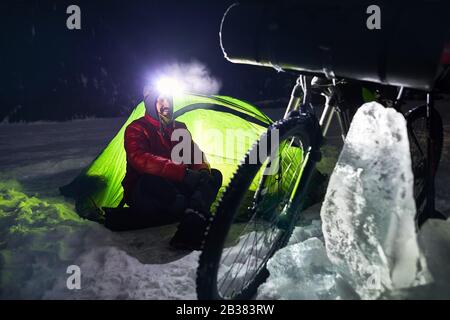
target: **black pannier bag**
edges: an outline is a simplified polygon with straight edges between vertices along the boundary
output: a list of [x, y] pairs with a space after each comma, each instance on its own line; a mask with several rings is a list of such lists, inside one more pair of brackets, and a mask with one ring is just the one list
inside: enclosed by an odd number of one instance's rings
[[[273, 67], [280, 70], [293, 70], [316, 75], [325, 75], [329, 78], [347, 78], [419, 89], [428, 91], [433, 88], [440, 69], [439, 65], [445, 44], [449, 40], [450, 20], [446, 17], [449, 13], [450, 2], [437, 0], [424, 1], [368, 1], [364, 0], [352, 1], [341, 1], [306, 0], [302, 1], [262, 2], [252, 2], [232, 5], [225, 14], [222, 21], [220, 33], [221, 46], [225, 56], [231, 62]], [[380, 10], [380, 29], [369, 29], [367, 23], [373, 12], [367, 13], [370, 5], [377, 5]]]

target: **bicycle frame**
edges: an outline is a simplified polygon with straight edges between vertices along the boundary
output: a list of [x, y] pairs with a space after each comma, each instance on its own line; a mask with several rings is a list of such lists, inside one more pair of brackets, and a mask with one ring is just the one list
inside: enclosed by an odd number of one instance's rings
[[[341, 130], [341, 135], [344, 140], [349, 128], [349, 121], [342, 111], [342, 110], [335, 102], [336, 100], [334, 94], [336, 93], [332, 91], [330, 95], [323, 94], [326, 100], [324, 105], [324, 109], [320, 118], [319, 123], [323, 137], [326, 136], [334, 116], [336, 116]], [[306, 83], [306, 76], [300, 76], [297, 80], [296, 84], [293, 89], [291, 95], [290, 100], [287, 106], [283, 119], [288, 118], [293, 111], [301, 111], [301, 105], [306, 106], [309, 101], [309, 84]], [[308, 110], [304, 110], [302, 111], [308, 112]]]

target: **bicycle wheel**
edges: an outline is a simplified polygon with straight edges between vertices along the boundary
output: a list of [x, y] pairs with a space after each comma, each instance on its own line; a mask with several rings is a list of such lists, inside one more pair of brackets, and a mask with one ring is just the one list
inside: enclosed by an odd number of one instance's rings
[[[427, 138], [428, 134], [427, 129], [427, 110], [426, 106], [420, 106], [409, 111], [405, 116], [407, 121], [407, 125], [410, 144], [412, 167], [414, 178], [414, 195], [417, 209], [416, 220], [419, 227], [434, 213], [429, 213], [425, 212], [427, 204], [427, 195], [426, 184], [428, 172], [427, 169]], [[442, 119], [437, 110], [433, 109], [432, 117], [433, 121], [430, 132], [432, 143], [433, 156], [432, 161], [433, 174], [435, 175], [441, 158], [443, 143], [443, 130]]]
[[[317, 141], [313, 136], [319, 133], [318, 126], [310, 117], [302, 116], [280, 121], [274, 124], [249, 151], [233, 177], [218, 204], [215, 214], [207, 231], [197, 273], [197, 293], [199, 299], [247, 299], [253, 297], [258, 287], [268, 276], [266, 264], [276, 251], [286, 245], [292, 232], [299, 213], [300, 202], [296, 199], [307, 186], [298, 182], [308, 176], [315, 164], [311, 155]], [[271, 133], [278, 129], [279, 143], [272, 146]], [[259, 154], [257, 163], [251, 161], [255, 154]], [[266, 146], [268, 146], [266, 154], [259, 152]]]

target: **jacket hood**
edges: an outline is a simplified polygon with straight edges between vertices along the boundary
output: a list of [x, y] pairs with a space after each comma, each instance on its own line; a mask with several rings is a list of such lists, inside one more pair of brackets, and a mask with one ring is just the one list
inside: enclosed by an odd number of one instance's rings
[[[146, 113], [151, 117], [161, 123], [160, 117], [157, 110], [156, 105], [157, 98], [161, 95], [160, 94], [155, 92], [151, 92], [144, 97], [144, 102], [146, 110]], [[171, 101], [172, 109], [173, 107], [173, 98], [169, 97]]]
[[155, 95], [147, 95], [144, 99], [144, 101], [146, 112], [148, 115], [159, 122], [159, 116], [156, 107], [156, 102], [157, 96]]

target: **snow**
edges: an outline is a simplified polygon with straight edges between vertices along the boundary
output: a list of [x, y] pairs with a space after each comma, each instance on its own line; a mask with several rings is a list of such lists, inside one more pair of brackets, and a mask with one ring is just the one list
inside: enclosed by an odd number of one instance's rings
[[[75, 212], [73, 202], [60, 196], [57, 188], [67, 183], [100, 152], [126, 119], [88, 119], [62, 123], [0, 124], [0, 298], [55, 299], [196, 299], [195, 281], [199, 252], [172, 251], [167, 244], [175, 231], [175, 225], [115, 234], [95, 223], [79, 218]], [[428, 220], [416, 239], [412, 217], [415, 209], [412, 199], [411, 175], [403, 119], [392, 110], [373, 104], [364, 106], [358, 113], [331, 179], [323, 207], [319, 204], [302, 213], [308, 221], [296, 227], [287, 247], [277, 252], [268, 264], [270, 278], [259, 288], [256, 299], [305, 299], [450, 298], [448, 265], [450, 265], [450, 222]], [[71, 265], [78, 265], [81, 271], [81, 290], [70, 290], [66, 288], [67, 268]], [[370, 277], [372, 270], [378, 270], [380, 278]], [[241, 247], [228, 248], [230, 255]], [[448, 199], [440, 199], [444, 204]]]
[[[179, 259], [179, 252], [173, 262], [162, 264], [150, 264], [139, 261], [137, 252], [133, 252], [139, 245], [135, 238], [115, 234], [95, 223], [81, 219], [75, 214], [71, 205], [59, 200], [45, 201], [35, 197], [30, 197], [19, 191], [19, 185], [10, 182], [0, 184], [1, 213], [0, 218], [0, 227], [2, 231], [1, 242], [7, 245], [1, 250], [2, 278], [2, 288], [0, 298], [55, 299], [196, 299], [194, 287], [198, 252], [193, 252]], [[68, 290], [66, 286], [67, 277], [66, 270], [71, 265], [80, 266], [82, 278], [81, 290]]]
[[336, 299], [337, 295], [335, 279], [336, 275], [334, 268], [327, 256], [326, 250], [323, 242], [315, 236], [295, 245], [290, 245], [276, 253], [272, 259], [268, 262], [268, 269], [272, 278], [260, 287], [258, 293], [258, 299]]
[[[195, 284], [196, 267], [198, 258], [198, 251], [183, 258], [165, 265], [143, 264], [123, 251], [113, 246], [109, 247], [102, 247], [95, 250], [90, 250], [79, 258], [78, 262], [81, 270], [83, 270], [83, 285], [87, 290], [74, 291], [72, 298], [81, 299], [187, 299], [196, 299]], [[44, 299], [59, 298], [68, 292], [65, 286], [66, 279], [62, 278], [53, 289], [45, 294]]]
[[[57, 187], [69, 182], [81, 169], [89, 163], [113, 136], [125, 119], [88, 119], [63, 123], [9, 124], [0, 126], [1, 147], [0, 160], [0, 260], [1, 275], [0, 298], [39, 299], [196, 299], [195, 278], [199, 252], [172, 251], [167, 244], [175, 231], [174, 225], [132, 232], [114, 233], [95, 223], [82, 219], [74, 212], [74, 203], [59, 196]], [[67, 290], [66, 281], [69, 276], [66, 272], [69, 265], [78, 265], [81, 271], [81, 290]]]
[[450, 300], [450, 287], [447, 285], [450, 284], [450, 221], [434, 220], [429, 220], [424, 225], [419, 235], [419, 243], [424, 253], [428, 267], [432, 276], [436, 281], [435, 286], [436, 288], [429, 297], [440, 299], [445, 298]]
[[450, 268], [448, 267], [450, 264], [450, 221], [436, 220], [428, 220], [421, 229], [418, 235], [418, 241], [421, 248], [426, 259], [429, 271], [434, 281], [425, 285], [413, 288], [405, 289], [395, 290], [384, 295], [382, 299], [440, 299], [450, 299]]

